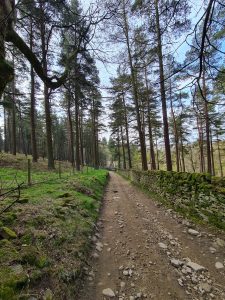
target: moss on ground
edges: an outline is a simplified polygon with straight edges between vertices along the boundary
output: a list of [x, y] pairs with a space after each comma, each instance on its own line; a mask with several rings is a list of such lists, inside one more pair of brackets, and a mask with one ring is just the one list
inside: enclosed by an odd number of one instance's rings
[[[98, 215], [102, 197], [107, 180], [107, 172], [103, 170], [95, 170], [91, 169], [88, 173], [82, 174], [76, 174], [67, 178], [58, 179], [32, 186], [21, 190], [21, 199], [25, 199], [16, 204], [7, 212], [0, 216], [1, 228], [7, 228], [16, 234], [13, 239], [7, 238], [0, 240], [0, 299], [28, 299], [32, 295], [48, 299], [52, 291], [53, 299], [58, 299], [75, 297], [77, 291], [76, 281], [81, 276], [83, 265], [90, 247], [90, 238]], [[0, 209], [10, 202], [7, 198], [4, 202], [0, 202]], [[13, 172], [12, 167], [9, 172]], [[51, 292], [47, 293], [48, 288]]]

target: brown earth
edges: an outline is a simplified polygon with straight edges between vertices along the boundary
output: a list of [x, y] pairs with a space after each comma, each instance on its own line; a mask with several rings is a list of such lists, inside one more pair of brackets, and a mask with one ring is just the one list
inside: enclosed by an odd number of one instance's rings
[[[101, 217], [98, 223], [98, 230], [92, 238], [94, 246], [92, 256], [89, 263], [90, 267], [86, 269], [87, 277], [84, 283], [79, 300], [90, 300], [115, 299], [123, 300], [144, 299], [156, 299], [161, 300], [174, 299], [225, 299], [225, 234], [202, 226], [197, 226], [179, 216], [174, 212], [153, 201], [136, 187], [115, 173], [111, 173], [109, 182], [104, 199]], [[215, 264], [219, 262], [221, 265], [221, 269], [216, 268]], [[190, 228], [198, 232], [187, 233]], [[112, 294], [111, 298], [102, 294]], [[194, 267], [200, 268], [195, 272]]]

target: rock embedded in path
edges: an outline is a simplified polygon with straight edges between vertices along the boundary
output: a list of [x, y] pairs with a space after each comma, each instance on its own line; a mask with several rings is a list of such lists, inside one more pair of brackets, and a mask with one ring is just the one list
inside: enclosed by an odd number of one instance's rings
[[115, 297], [115, 294], [111, 288], [107, 288], [103, 290], [102, 293], [103, 295], [111, 298]]
[[140, 292], [136, 294], [136, 299], [140, 299], [142, 297], [142, 293]]
[[124, 276], [128, 276], [129, 275], [129, 271], [128, 270], [124, 270], [123, 273]]
[[215, 265], [216, 269], [223, 269], [224, 267], [224, 265], [220, 262], [216, 262]]
[[97, 242], [96, 245], [96, 250], [100, 252], [101, 252], [103, 248], [103, 244], [101, 242]]
[[190, 261], [186, 264], [188, 268], [189, 266], [193, 271], [198, 272], [206, 270], [206, 268], [194, 262]]
[[189, 230], [188, 228], [188, 232], [190, 235], [197, 236], [199, 235], [199, 232], [195, 230], [190, 228]]
[[161, 242], [157, 244], [159, 245], [158, 246], [162, 249], [166, 250], [167, 249], [167, 245]]
[[199, 287], [200, 291], [204, 293], [204, 292], [209, 293], [211, 292], [212, 288], [212, 286], [205, 282], [201, 282], [199, 285]]
[[181, 260], [175, 259], [174, 258], [170, 260], [170, 262], [174, 267], [178, 268], [178, 267], [183, 265], [184, 264]]
[[214, 254], [216, 251], [216, 249], [212, 247], [209, 248], [209, 249], [212, 254]]

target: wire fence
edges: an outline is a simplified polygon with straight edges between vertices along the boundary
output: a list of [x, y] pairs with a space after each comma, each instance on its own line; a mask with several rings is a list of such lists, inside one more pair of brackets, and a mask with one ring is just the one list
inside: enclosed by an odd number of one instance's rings
[[[69, 179], [72, 176], [78, 174], [74, 167], [68, 168], [64, 168], [62, 162], [58, 161], [56, 169], [52, 171], [43, 171], [36, 169], [32, 169], [32, 164], [30, 158], [27, 161], [27, 169], [20, 170], [16, 170], [13, 168], [2, 168], [0, 175], [0, 215], [5, 212], [9, 210], [15, 203], [19, 201], [21, 193], [21, 189], [31, 187], [35, 185], [43, 184], [65, 180]], [[88, 174], [92, 168], [86, 166], [81, 169], [79, 173], [83, 173]]]

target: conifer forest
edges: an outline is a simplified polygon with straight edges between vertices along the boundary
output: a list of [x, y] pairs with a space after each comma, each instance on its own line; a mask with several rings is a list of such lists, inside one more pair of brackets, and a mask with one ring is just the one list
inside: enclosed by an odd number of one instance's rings
[[223, 0], [36, 0], [0, 0], [0, 300], [84, 300], [185, 299], [200, 300], [225, 299], [224, 277], [225, 272], [225, 108], [225, 4]]

